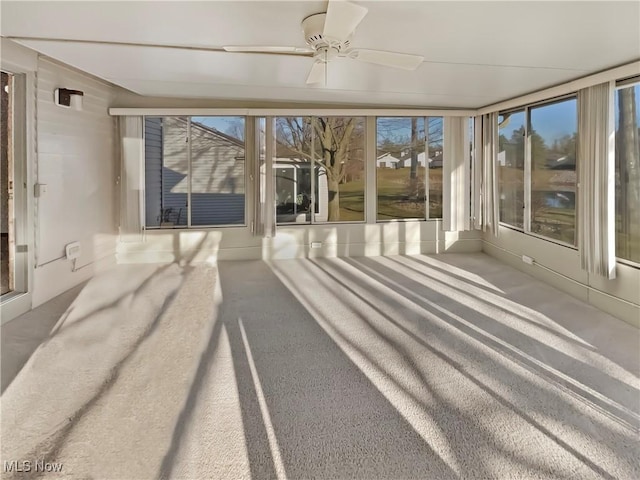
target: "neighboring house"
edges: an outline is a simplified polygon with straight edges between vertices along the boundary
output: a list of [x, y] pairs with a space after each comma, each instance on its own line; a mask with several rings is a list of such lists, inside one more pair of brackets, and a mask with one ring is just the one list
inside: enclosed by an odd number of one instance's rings
[[377, 157], [376, 166], [379, 168], [399, 168], [398, 163], [401, 160], [390, 153], [386, 153]]
[[[245, 213], [245, 155], [244, 142], [197, 122], [191, 122], [191, 216], [193, 225], [212, 225], [243, 224]], [[187, 225], [187, 197], [189, 189], [188, 164], [187, 121], [182, 117], [145, 118], [146, 173], [146, 217], [148, 226], [160, 226]]]
[[[412, 161], [411, 154], [409, 151], [405, 151], [400, 159], [398, 168], [410, 168]], [[417, 154], [417, 166], [421, 167], [425, 167], [425, 154], [426, 153], [422, 152]]]
[[429, 168], [443, 168], [443, 153], [441, 150], [436, 152], [433, 156], [429, 158]]
[[[273, 167], [275, 174], [275, 203], [278, 222], [283, 223], [298, 223], [308, 221], [307, 215], [311, 213], [311, 163], [307, 160], [303, 160], [293, 157], [276, 157]], [[328, 190], [327, 179], [324, 166], [317, 164], [316, 191], [316, 208], [314, 220], [318, 222], [328, 221]]]
[[[409, 151], [407, 150], [402, 152], [400, 159], [388, 153], [381, 155], [377, 158], [377, 167], [382, 168], [392, 168], [396, 169], [401, 168], [410, 168], [412, 159]], [[437, 151], [434, 156], [428, 159], [429, 168], [442, 168], [443, 164], [443, 160], [442, 151]], [[417, 165], [420, 167], [426, 167], [426, 158], [425, 151], [417, 154]]]

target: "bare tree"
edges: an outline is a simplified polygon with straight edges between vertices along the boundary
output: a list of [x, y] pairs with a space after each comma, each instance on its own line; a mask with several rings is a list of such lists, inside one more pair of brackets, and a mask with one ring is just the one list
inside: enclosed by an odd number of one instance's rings
[[280, 144], [302, 158], [311, 160], [312, 156], [312, 143], [314, 152], [315, 161], [324, 168], [322, 169], [327, 178], [328, 196], [328, 221], [340, 221], [340, 186], [348, 171], [352, 143], [355, 139], [354, 132], [357, 123], [355, 118], [349, 117], [285, 117], [280, 119], [277, 128], [277, 137]]
[[[635, 87], [618, 89], [619, 127], [617, 134], [617, 159], [620, 178], [620, 191], [619, 198], [621, 204], [628, 207], [619, 210], [622, 231], [629, 239], [636, 235], [640, 235], [640, 223], [637, 219], [639, 214], [637, 207], [640, 203], [640, 152], [635, 93]], [[640, 251], [632, 252], [633, 248], [632, 243], [628, 241], [620, 245], [626, 248], [625, 255], [640, 258]]]
[[[417, 176], [418, 158], [418, 117], [411, 117], [411, 135], [410, 154], [411, 158], [410, 171], [410, 191], [412, 196], [417, 195], [417, 190], [418, 180]], [[425, 162], [427, 162], [428, 152], [425, 155]]]

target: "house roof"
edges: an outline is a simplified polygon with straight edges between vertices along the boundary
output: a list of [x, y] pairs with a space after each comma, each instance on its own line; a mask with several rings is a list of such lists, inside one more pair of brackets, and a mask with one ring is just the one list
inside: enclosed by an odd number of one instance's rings
[[[199, 145], [196, 137], [192, 135], [191, 148], [196, 154], [192, 155], [191, 172], [191, 193], [237, 193], [240, 189], [244, 189], [244, 169], [238, 163], [244, 164], [245, 143], [216, 129], [197, 122], [192, 122], [191, 126], [209, 138], [206, 145]], [[167, 166], [173, 170], [185, 174], [188, 170], [186, 165], [187, 155], [180, 155], [177, 160]], [[188, 178], [186, 175], [170, 189], [172, 193], [186, 193], [188, 189]], [[173, 121], [182, 124], [186, 124], [186, 119], [179, 117], [168, 117]], [[216, 149], [212, 151], [209, 145], [216, 145]]]

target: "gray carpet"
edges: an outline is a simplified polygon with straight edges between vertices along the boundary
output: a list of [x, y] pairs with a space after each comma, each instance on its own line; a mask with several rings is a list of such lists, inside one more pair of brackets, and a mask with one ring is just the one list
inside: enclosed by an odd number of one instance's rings
[[3, 392], [23, 367], [33, 353], [48, 336], [53, 328], [86, 285], [86, 281], [77, 286], [52, 299], [39, 307], [28, 312], [20, 317], [8, 322], [0, 327], [1, 337], [1, 346], [0, 350], [1, 358], [1, 391]]
[[63, 463], [62, 478], [292, 478], [425, 478], [429, 479], [600, 478], [640, 479], [640, 371], [638, 330], [481, 254], [310, 260], [222, 262], [218, 265], [120, 266], [91, 280], [2, 396], [2, 461], [38, 458]]

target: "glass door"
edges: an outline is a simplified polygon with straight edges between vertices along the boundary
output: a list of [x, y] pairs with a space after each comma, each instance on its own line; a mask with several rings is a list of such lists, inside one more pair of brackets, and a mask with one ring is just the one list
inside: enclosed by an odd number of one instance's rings
[[13, 160], [11, 140], [12, 136], [12, 110], [13, 76], [1, 71], [1, 113], [0, 128], [1, 134], [0, 147], [1, 151], [0, 182], [0, 231], [1, 235], [0, 268], [0, 294], [3, 295], [14, 291], [14, 251], [15, 243], [13, 227], [14, 223], [13, 214]]

